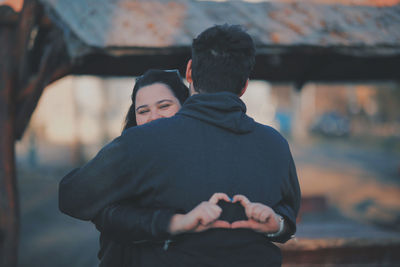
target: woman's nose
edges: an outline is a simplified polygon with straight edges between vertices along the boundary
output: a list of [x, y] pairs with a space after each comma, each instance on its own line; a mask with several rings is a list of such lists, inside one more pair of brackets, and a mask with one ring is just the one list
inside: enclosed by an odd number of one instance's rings
[[157, 119], [161, 118], [161, 116], [157, 111], [153, 111], [153, 113], [152, 111], [149, 118], [149, 122]]

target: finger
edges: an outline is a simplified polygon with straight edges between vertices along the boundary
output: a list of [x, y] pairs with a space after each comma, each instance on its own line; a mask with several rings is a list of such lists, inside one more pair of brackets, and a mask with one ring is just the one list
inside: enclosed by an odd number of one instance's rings
[[220, 212], [214, 210], [210, 207], [208, 206], [203, 209], [201, 214], [202, 220], [201, 220], [203, 225], [207, 225], [218, 219]]
[[213, 222], [210, 227], [211, 228], [229, 228], [229, 229], [231, 228], [231, 224], [228, 222], [220, 220], [216, 220], [218, 221]]
[[209, 215], [210, 214], [211, 217], [215, 217], [216, 220], [220, 215], [222, 211], [222, 208], [215, 204], [210, 204], [212, 203], [207, 202], [207, 204], [203, 207], [205, 212], [206, 211]]
[[202, 232], [212, 228], [221, 228], [230, 229], [231, 227], [229, 223], [224, 221], [218, 220], [208, 225], [199, 225], [192, 231], [197, 232]]
[[197, 229], [200, 225], [207, 225], [211, 223], [217, 219], [220, 215], [220, 207], [216, 205], [212, 204], [207, 201], [204, 201], [197, 206], [191, 211], [187, 214], [186, 213], [184, 223], [189, 226], [185, 227], [190, 230], [193, 230]]
[[254, 212], [253, 212], [256, 206], [253, 203], [249, 203], [248, 205], [244, 207], [245, 209], [246, 216], [250, 219], [253, 217]]
[[205, 206], [207, 202], [205, 201], [203, 202], [198, 205], [187, 214], [188, 216], [189, 214], [190, 218], [196, 218], [194, 219], [199, 220], [199, 218], [201, 218], [204, 208], [204, 206]]
[[[217, 209], [217, 207], [211, 206], [209, 207], [208, 207], [207, 211], [209, 215], [211, 220], [213, 221], [217, 220], [221, 213], [220, 210]], [[222, 209], [221, 210], [222, 212]]]
[[243, 195], [235, 195], [233, 198], [233, 203], [240, 202], [242, 206], [246, 208], [251, 202]]
[[220, 200], [225, 200], [227, 202], [231, 202], [231, 199], [224, 193], [214, 193], [210, 199], [209, 198], [209, 202], [213, 204], [217, 204], [219, 201]]
[[193, 212], [192, 216], [196, 218], [196, 221], [200, 224], [204, 224], [210, 220], [209, 217], [205, 203], [207, 202], [205, 202], [203, 203], [193, 210]]
[[201, 214], [200, 213], [199, 221], [201, 225], [205, 225], [204, 226], [209, 224], [215, 220], [206, 212]]
[[236, 221], [231, 224], [231, 228], [233, 229], [244, 228], [250, 228], [251, 230], [252, 226], [252, 225], [251, 221], [246, 220], [248, 221], [242, 220], [244, 221]]
[[251, 203], [249, 199], [246, 196], [239, 194], [235, 195], [233, 198], [233, 202], [235, 202], [240, 201], [245, 203], [246, 204]]
[[251, 214], [251, 218], [256, 219], [254, 220], [260, 221], [261, 213], [263, 212], [263, 208], [257, 205], [254, 205], [254, 209], [253, 207]]
[[214, 213], [215, 211], [216, 216], [219, 216], [222, 212], [222, 208], [219, 206], [215, 204], [207, 203], [209, 204], [208, 208], [212, 210]]
[[261, 224], [253, 220], [249, 220], [245, 221], [238, 221], [231, 224], [231, 228], [234, 229], [240, 229], [238, 228], [245, 229], [250, 229], [257, 232], [263, 233], [267, 232], [267, 226], [263, 224]]
[[209, 229], [208, 228], [208, 227], [202, 225], [198, 225], [194, 230], [193, 228], [193, 232], [202, 232]]
[[272, 214], [273, 213], [268, 210], [265, 210], [261, 213], [260, 217], [260, 221], [264, 223], [268, 222], [270, 219]]
[[219, 213], [214, 210], [210, 207], [207, 207], [205, 210], [205, 211], [207, 214], [210, 220], [213, 221], [217, 219], [219, 215]]

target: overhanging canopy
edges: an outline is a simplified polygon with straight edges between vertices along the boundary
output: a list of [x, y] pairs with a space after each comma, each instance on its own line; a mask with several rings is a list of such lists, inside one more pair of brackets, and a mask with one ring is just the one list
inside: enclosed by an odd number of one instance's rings
[[192, 39], [205, 29], [216, 24], [242, 24], [253, 37], [257, 46], [257, 61], [253, 77], [273, 81], [293, 81], [301, 83], [311, 80], [324, 81], [388, 80], [398, 79], [400, 66], [400, 5], [380, 7], [372, 5], [323, 4], [310, 1], [286, 2], [255, 2], [232, 1], [221, 2], [199, 1], [162, 1], [144, 0], [140, 1], [118, 0], [40, 0], [54, 24], [62, 29], [68, 53], [74, 64], [71, 72], [79, 74], [116, 75], [135, 75], [140, 74], [150, 67], [184, 69], [185, 61], [189, 58]]

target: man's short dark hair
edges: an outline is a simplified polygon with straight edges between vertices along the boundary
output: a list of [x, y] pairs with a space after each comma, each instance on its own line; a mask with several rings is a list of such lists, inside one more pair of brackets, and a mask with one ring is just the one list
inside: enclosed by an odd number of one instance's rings
[[252, 39], [240, 25], [225, 25], [217, 25], [207, 29], [200, 34], [197, 38], [193, 40], [192, 49], [192, 74], [193, 84], [196, 91], [207, 93], [211, 93], [224, 91], [228, 91], [237, 94], [241, 92], [253, 68], [255, 61], [255, 47]]

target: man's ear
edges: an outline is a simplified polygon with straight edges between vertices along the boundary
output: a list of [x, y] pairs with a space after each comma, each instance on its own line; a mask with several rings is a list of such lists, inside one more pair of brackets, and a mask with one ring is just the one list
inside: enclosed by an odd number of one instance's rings
[[192, 59], [190, 59], [187, 64], [186, 71], [186, 80], [187, 80], [189, 84], [193, 83], [192, 76]]
[[244, 94], [247, 89], [249, 81], [249, 80], [248, 78], [243, 88], [239, 94], [237, 95], [240, 97]]

